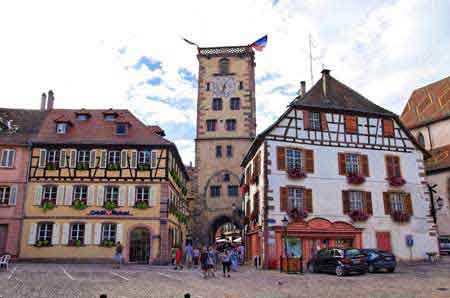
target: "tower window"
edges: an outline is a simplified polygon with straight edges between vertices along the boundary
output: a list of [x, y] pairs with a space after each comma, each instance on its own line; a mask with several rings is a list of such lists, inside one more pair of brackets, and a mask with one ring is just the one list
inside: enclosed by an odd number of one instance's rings
[[213, 197], [220, 197], [221, 187], [220, 185], [215, 185], [210, 187], [210, 196]]
[[207, 127], [207, 131], [216, 131], [216, 124], [217, 120], [213, 119], [209, 119], [211, 120], [206, 120]]
[[223, 105], [222, 102], [222, 98], [213, 98], [212, 107], [213, 110], [216, 111], [222, 110]]
[[219, 70], [220, 74], [228, 74], [229, 72], [229, 59], [225, 58], [223, 58], [219, 60]]
[[418, 143], [422, 146], [425, 147], [425, 140], [423, 135], [420, 131], [417, 138], [418, 139]]
[[222, 156], [222, 146], [218, 145], [216, 147], [216, 158], [221, 158]]
[[227, 157], [229, 158], [233, 156], [233, 149], [232, 145], [227, 145]]
[[240, 108], [240, 98], [236, 97], [234, 97], [230, 99], [230, 109], [233, 110], [239, 110]]
[[229, 182], [230, 180], [230, 174], [228, 173], [224, 173], [224, 174], [223, 178], [224, 182]]
[[238, 186], [236, 185], [229, 185], [228, 188], [228, 196], [231, 197], [237, 197], [239, 192], [238, 190]]
[[206, 84], [206, 91], [210, 91], [210, 84], [208, 81]]
[[243, 81], [240, 81], [239, 84], [239, 88], [240, 90], [244, 89], [244, 85]]
[[226, 122], [226, 130], [229, 131], [235, 131], [236, 129], [236, 120], [234, 119], [227, 119]]
[[309, 125], [310, 129], [315, 130], [320, 130], [321, 119], [320, 118], [320, 113], [318, 112], [310, 112], [309, 117]]

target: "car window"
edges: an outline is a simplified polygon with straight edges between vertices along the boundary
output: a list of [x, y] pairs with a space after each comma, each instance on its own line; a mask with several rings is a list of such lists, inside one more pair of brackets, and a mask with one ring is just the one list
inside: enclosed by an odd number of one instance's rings
[[317, 256], [321, 257], [325, 256], [325, 255], [327, 251], [328, 250], [324, 249], [322, 250], [321, 250], [317, 252]]
[[353, 257], [357, 256], [361, 254], [360, 250], [356, 249], [347, 249], [349, 250], [345, 250], [345, 256], [348, 257]]
[[342, 250], [340, 250], [336, 249], [335, 251], [334, 249], [333, 255], [336, 257], [342, 257], [343, 253], [342, 254]]

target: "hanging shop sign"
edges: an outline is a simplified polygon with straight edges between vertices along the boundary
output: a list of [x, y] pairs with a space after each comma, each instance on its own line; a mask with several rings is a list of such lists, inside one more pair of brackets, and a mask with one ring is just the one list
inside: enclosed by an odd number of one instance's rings
[[126, 216], [133, 215], [129, 212], [131, 211], [127, 211], [109, 210], [91, 210], [89, 214], [90, 215], [98, 215], [115, 216]]

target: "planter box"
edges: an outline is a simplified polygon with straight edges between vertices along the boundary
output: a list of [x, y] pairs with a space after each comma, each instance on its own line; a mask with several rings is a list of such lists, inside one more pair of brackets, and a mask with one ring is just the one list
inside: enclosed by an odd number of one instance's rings
[[302, 272], [301, 269], [301, 259], [299, 258], [293, 258], [295, 257], [289, 258], [283, 257], [281, 263], [281, 270], [282, 272], [291, 273], [298, 273]]

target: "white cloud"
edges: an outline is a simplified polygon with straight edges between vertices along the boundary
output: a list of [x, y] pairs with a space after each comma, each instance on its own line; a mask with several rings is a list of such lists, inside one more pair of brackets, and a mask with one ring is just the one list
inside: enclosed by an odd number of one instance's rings
[[[192, 84], [182, 80], [178, 72], [180, 68], [186, 68], [197, 76], [198, 66], [195, 48], [183, 42], [181, 36], [207, 46], [248, 44], [264, 34], [270, 34], [267, 48], [256, 56], [256, 77], [270, 73], [281, 74], [278, 78], [257, 85], [258, 131], [266, 128], [285, 108], [292, 98], [271, 90], [281, 86], [290, 86], [289, 91], [295, 91], [301, 80], [307, 80], [307, 88], [311, 86], [309, 68], [308, 35], [313, 37], [314, 77], [318, 78], [322, 64], [331, 69], [334, 76], [377, 103], [400, 113], [403, 105], [413, 89], [448, 75], [450, 35], [448, 20], [449, 3], [423, 0], [401, 1], [280, 1], [274, 8], [271, 1], [251, 0], [231, 0], [216, 5], [210, 1], [86, 1], [15, 1], [3, 2], [0, 14], [0, 78], [2, 82], [0, 106], [38, 108], [42, 91], [54, 89], [56, 97], [56, 107], [103, 107], [129, 108], [150, 123], [173, 123], [183, 125], [196, 120], [195, 113], [197, 90]], [[166, 132], [169, 139], [185, 141], [176, 143], [187, 148], [182, 150], [185, 163], [193, 159], [193, 143], [171, 130]], [[151, 71], [144, 67], [136, 71], [132, 67], [143, 55], [162, 62], [162, 69]], [[157, 77], [161, 78], [163, 84], [156, 86], [139, 83]], [[124, 55], [119, 53], [120, 48], [126, 48]], [[190, 147], [183, 142], [191, 142]]]

